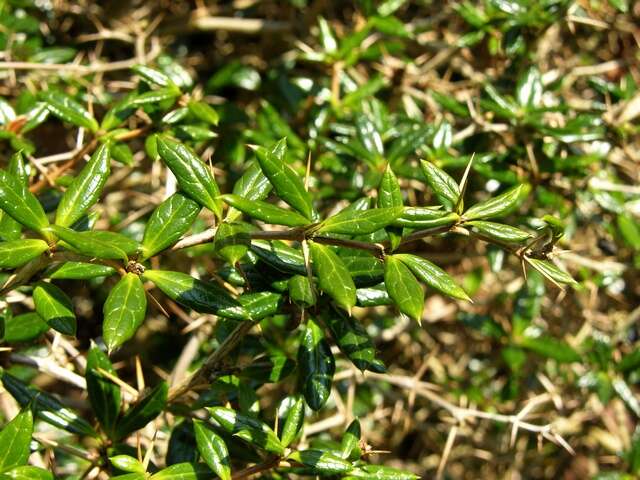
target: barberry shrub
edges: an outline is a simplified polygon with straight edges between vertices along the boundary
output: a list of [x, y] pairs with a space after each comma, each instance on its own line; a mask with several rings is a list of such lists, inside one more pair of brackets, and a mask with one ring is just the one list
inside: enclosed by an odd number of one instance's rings
[[[410, 1], [362, 2], [353, 7], [359, 23], [314, 18], [313, 36], [267, 62], [262, 75], [253, 65], [227, 59], [207, 81], [166, 41], [184, 32], [169, 20], [134, 17], [133, 26], [102, 27], [89, 41], [129, 40], [137, 50], [135, 58], [108, 63], [84, 58], [64, 41], [70, 21], [82, 32], [88, 20], [76, 18], [79, 11], [108, 18], [109, 6], [68, 6], [58, 11], [11, 1], [4, 4], [4, 46], [25, 61], [6, 61], [7, 96], [0, 100], [1, 137], [7, 147], [0, 173], [0, 233], [2, 371], [6, 424], [0, 433], [0, 478], [240, 479], [309, 477], [411, 479], [424, 474], [443, 476], [457, 434], [470, 420], [508, 425], [512, 444], [519, 433], [571, 454], [576, 451], [552, 422], [538, 424], [526, 418], [537, 405], [550, 401], [564, 408], [552, 383], [577, 362], [583, 370], [577, 385], [595, 391], [604, 404], [617, 394], [636, 415], [640, 408], [626, 379], [639, 365], [637, 351], [615, 357], [596, 334], [582, 345], [555, 337], [538, 322], [546, 294], [561, 301], [602, 281], [581, 270], [582, 287], [568, 272], [558, 255], [568, 223], [576, 227], [576, 217], [557, 191], [566, 182], [579, 182], [614, 148], [624, 149], [637, 128], [629, 122], [639, 114], [632, 75], [621, 85], [594, 80], [591, 88], [622, 103], [616, 118], [604, 123], [597, 112], [577, 113], [531, 59], [537, 40], [574, 11], [566, 1], [541, 2], [528, 10], [525, 2], [460, 3], [444, 14], [457, 20], [457, 44], [444, 52], [460, 61], [474, 48], [511, 65], [502, 82], [470, 76], [480, 95], [463, 100], [433, 88], [426, 95], [395, 83], [384, 62], [399, 62], [415, 69], [412, 53], [430, 27], [412, 21]], [[416, 395], [452, 417], [436, 468], [420, 462], [387, 462], [381, 452], [402, 448], [374, 440], [376, 417], [394, 416], [387, 440], [427, 417], [410, 418]], [[638, 250], [639, 226], [624, 206], [627, 188], [606, 189], [616, 181], [599, 177], [595, 195], [626, 242]], [[424, 360], [473, 343], [467, 329], [498, 352], [467, 350], [484, 358], [453, 374], [445, 365]], [[516, 413], [491, 413], [527, 393], [534, 379], [547, 390]], [[440, 331], [450, 339], [438, 346], [439, 328], [434, 311], [455, 310], [462, 330]], [[388, 397], [398, 402], [408, 389], [410, 411], [382, 407]], [[639, 464], [637, 443], [621, 456], [635, 470]], [[132, 11], [144, 16], [163, 8], [152, 2]], [[234, 19], [211, 17], [224, 28], [240, 28]], [[266, 35], [283, 25], [266, 22], [257, 27]], [[464, 257], [473, 250], [486, 260], [481, 265]], [[423, 381], [427, 365], [437, 366], [430, 383]], [[618, 358], [612, 374], [604, 357]], [[290, 6], [278, 8], [301, 15], [300, 6]], [[195, 14], [192, 29], [207, 24]], [[510, 316], [488, 313], [512, 308]]]

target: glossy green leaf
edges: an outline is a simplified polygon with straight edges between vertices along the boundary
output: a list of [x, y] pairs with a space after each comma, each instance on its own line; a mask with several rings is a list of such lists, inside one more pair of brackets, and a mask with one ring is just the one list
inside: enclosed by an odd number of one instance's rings
[[230, 467], [229, 454], [224, 440], [202, 421], [194, 420], [194, 426], [195, 436], [198, 450], [200, 454], [209, 467], [223, 480], [230, 480], [231, 476], [231, 471]]
[[309, 220], [313, 220], [315, 215], [309, 193], [305, 189], [303, 180], [290, 166], [285, 163], [284, 158], [286, 151], [286, 139], [282, 138], [271, 150], [256, 149], [256, 155], [261, 168], [264, 174], [269, 180], [278, 196]]
[[[248, 200], [262, 200], [268, 195], [272, 188], [272, 185], [264, 174], [259, 164], [255, 161], [250, 163], [248, 167], [240, 178], [235, 184], [232, 193]], [[227, 212], [226, 219], [229, 222], [233, 222], [239, 218], [241, 212], [231, 207]]]
[[471, 221], [469, 222], [465, 222], [465, 226], [469, 226], [473, 227], [473, 230], [490, 239], [505, 243], [520, 243], [532, 237], [531, 234], [518, 228], [503, 224], [493, 222], [481, 221]]
[[356, 286], [368, 286], [377, 284], [382, 281], [384, 272], [384, 265], [379, 259], [371, 255], [356, 255], [352, 256], [342, 256], [340, 257], [353, 279]]
[[4, 335], [3, 334], [2, 339], [9, 344], [23, 342], [27, 342], [37, 338], [49, 329], [49, 325], [35, 312], [30, 312], [15, 316], [6, 316], [2, 319]]
[[0, 433], [0, 473], [13, 468], [26, 464], [30, 453], [30, 447], [31, 437], [33, 430], [33, 416], [31, 410], [27, 408], [14, 417], [10, 422], [6, 424]]
[[378, 480], [417, 480], [420, 476], [405, 471], [381, 465], [362, 465], [349, 472], [349, 475], [342, 477], [342, 480], [353, 480], [357, 479]]
[[246, 319], [250, 316], [244, 307], [243, 307], [218, 285], [196, 279], [186, 274], [178, 272], [155, 270], [146, 270], [143, 275], [144, 279], [152, 281], [163, 293], [176, 302], [200, 313], [210, 313], [234, 319]]
[[110, 463], [116, 468], [123, 471], [133, 473], [139, 473], [144, 474], [145, 470], [144, 465], [137, 459], [128, 455], [116, 455], [109, 458]]
[[307, 226], [310, 222], [308, 219], [294, 211], [287, 210], [269, 203], [257, 200], [248, 200], [240, 196], [230, 194], [220, 196], [222, 200], [236, 209], [249, 216], [267, 223], [282, 225], [293, 227], [302, 226]]
[[318, 278], [319, 288], [332, 297], [337, 304], [348, 311], [356, 304], [355, 285], [349, 272], [340, 258], [336, 253], [328, 247], [319, 243], [310, 242], [309, 244], [313, 266], [315, 272]]
[[146, 313], [147, 302], [144, 288], [139, 276], [133, 273], [127, 273], [111, 290], [104, 305], [103, 337], [108, 350], [112, 351], [132, 337], [144, 320]]
[[342, 438], [341, 445], [341, 457], [345, 459], [357, 460], [360, 456], [361, 452], [360, 446], [361, 428], [359, 420], [355, 418], [351, 423], [346, 430]]
[[80, 262], [70, 261], [62, 264], [61, 266], [51, 273], [50, 278], [53, 279], [82, 280], [106, 276], [110, 276], [116, 273], [115, 268], [105, 265]]
[[522, 74], [518, 80], [516, 90], [516, 95], [519, 105], [527, 109], [540, 106], [543, 92], [543, 86], [541, 76], [539, 71], [536, 67], [531, 67]]
[[150, 105], [155, 106], [159, 104], [163, 105], [166, 108], [170, 108], [174, 103], [178, 96], [180, 96], [180, 92], [174, 87], [165, 87], [145, 92], [134, 96], [130, 101], [130, 105], [139, 107], [141, 106]]
[[175, 193], [162, 202], [153, 212], [145, 228], [141, 249], [144, 258], [148, 258], [153, 256], [177, 242], [189, 229], [200, 212], [200, 206], [195, 202], [179, 193]]
[[112, 259], [119, 259], [127, 261], [129, 255], [135, 254], [139, 249], [139, 244], [134, 240], [116, 232], [104, 231], [89, 231], [77, 232], [73, 230], [54, 225], [49, 228], [53, 233], [71, 247], [76, 252], [91, 258]]
[[[0, 240], [8, 241], [20, 239], [22, 227], [21, 223], [2, 210], [0, 210]], [[19, 185], [24, 185], [26, 189], [28, 182], [28, 177], [22, 153], [21, 152], [17, 152], [11, 156], [7, 170], [9, 174], [16, 178]]]
[[326, 233], [331, 233], [353, 235], [363, 235], [370, 234], [385, 227], [390, 224], [403, 213], [403, 207], [392, 207], [390, 208], [380, 208], [363, 211], [343, 211], [327, 219], [320, 224], [315, 232], [319, 234]]
[[276, 314], [281, 304], [282, 295], [274, 292], [263, 291], [265, 292], [245, 293], [238, 298], [238, 301], [250, 319], [254, 321], [257, 321], [269, 316]]
[[41, 318], [52, 328], [66, 335], [76, 336], [76, 318], [71, 300], [68, 297], [61, 289], [51, 283], [39, 282], [33, 290], [33, 298], [36, 311]]
[[350, 472], [353, 468], [351, 463], [331, 453], [313, 449], [292, 452], [287, 458], [290, 460], [300, 463], [305, 466], [312, 468], [314, 472], [326, 475], [338, 475]]
[[293, 275], [288, 282], [289, 294], [291, 301], [303, 308], [308, 308], [316, 303], [316, 296], [308, 276], [300, 275]]
[[3, 472], [0, 475], [0, 480], [53, 480], [54, 478], [52, 473], [44, 469], [38, 467], [27, 465], [22, 465]]
[[220, 193], [210, 168], [188, 147], [163, 135], [158, 135], [157, 142], [159, 155], [176, 177], [179, 185], [185, 194], [198, 203], [214, 212], [217, 217], [221, 218], [222, 213], [221, 202], [219, 198]]
[[407, 265], [416, 277], [433, 288], [448, 296], [464, 300], [470, 301], [469, 297], [466, 293], [455, 281], [449, 274], [433, 263], [421, 257], [410, 254], [398, 254], [393, 256]]
[[99, 146], [89, 161], [67, 189], [61, 199], [56, 211], [55, 224], [65, 227], [68, 227], [75, 223], [98, 200], [110, 173], [111, 142], [107, 142]]
[[0, 171], [0, 208], [7, 214], [21, 224], [30, 229], [41, 233], [49, 224], [42, 206], [35, 196], [29, 191], [25, 183], [20, 179], [14, 175], [5, 171]]
[[214, 248], [217, 254], [226, 260], [232, 265], [236, 265], [239, 260], [244, 257], [248, 250], [250, 245], [250, 229], [252, 228], [245, 224], [231, 224], [223, 221], [217, 228], [214, 240]]
[[269, 452], [279, 455], [284, 453], [284, 447], [273, 430], [264, 423], [254, 418], [243, 415], [230, 408], [222, 407], [212, 407], [207, 409], [211, 417], [225, 430], [229, 433], [251, 444]]
[[302, 392], [309, 407], [317, 411], [325, 404], [330, 394], [333, 376], [335, 372], [335, 361], [329, 345], [324, 336], [322, 330], [312, 319], [308, 319], [306, 327], [302, 333], [298, 355], [298, 366], [300, 374], [300, 381], [302, 388]]
[[38, 257], [48, 249], [49, 245], [45, 241], [37, 239], [23, 239], [4, 242], [0, 243], [0, 268], [5, 268], [10, 269], [19, 267]]
[[330, 311], [323, 317], [323, 321], [328, 327], [335, 342], [342, 352], [356, 367], [362, 371], [367, 370], [370, 365], [375, 359], [375, 349], [371, 339], [364, 328], [359, 321], [352, 317], [345, 317], [338, 312]]
[[519, 185], [508, 190], [502, 194], [480, 203], [473, 206], [463, 213], [463, 218], [467, 220], [486, 219], [504, 216], [514, 210], [519, 204], [522, 199], [524, 185]]
[[94, 437], [98, 437], [98, 435], [88, 422], [87, 422], [73, 410], [62, 405], [57, 399], [33, 386], [28, 386], [18, 379], [5, 371], [2, 374], [2, 383], [4, 387], [22, 407], [31, 405], [37, 417], [46, 422], [54, 426], [65, 430], [73, 434], [84, 435]]
[[128, 409], [116, 424], [114, 438], [121, 439], [142, 428], [162, 413], [166, 405], [168, 392], [168, 387], [167, 383], [163, 381], [150, 391], [134, 405]]
[[305, 404], [303, 398], [298, 395], [293, 398], [293, 402], [288, 410], [280, 435], [282, 445], [286, 448], [298, 437], [302, 430], [304, 422], [305, 410]]
[[252, 242], [251, 247], [251, 251], [257, 255], [263, 262], [278, 270], [287, 273], [306, 275], [306, 270], [302, 253], [298, 250], [287, 245], [283, 242], [274, 241], [270, 242], [257, 240]]
[[209, 105], [201, 101], [195, 101], [191, 100], [187, 105], [188, 110], [196, 117], [200, 120], [214, 126], [218, 125], [219, 120], [219, 116], [216, 110]]
[[393, 226], [404, 227], [414, 229], [428, 229], [438, 227], [442, 227], [456, 224], [460, 218], [458, 214], [454, 212], [447, 212], [443, 210], [436, 209], [429, 207], [404, 207], [403, 213], [393, 222]]
[[204, 464], [179, 463], [178, 464], [172, 465], [150, 476], [148, 480], [211, 480], [211, 472]]
[[422, 170], [428, 184], [435, 194], [439, 202], [448, 210], [453, 210], [458, 202], [461, 193], [458, 185], [452, 177], [444, 171], [432, 163], [427, 161], [422, 160], [420, 163]]
[[89, 351], [87, 358], [87, 362], [85, 375], [89, 400], [93, 411], [96, 417], [105, 431], [111, 436], [120, 411], [121, 398], [120, 387], [101, 375], [97, 369], [99, 368], [110, 373], [115, 376], [117, 376], [112, 364], [106, 354], [101, 351], [97, 346], [93, 346]]
[[64, 121], [87, 129], [92, 132], [97, 132], [99, 128], [98, 122], [95, 119], [82, 105], [64, 93], [57, 91], [48, 90], [40, 92], [39, 96], [47, 105], [48, 110], [54, 115]]
[[560, 284], [577, 285], [577, 282], [572, 278], [570, 274], [561, 269], [549, 261], [545, 260], [530, 258], [527, 257], [526, 260], [530, 265], [544, 276], [549, 279]]
[[168, 87], [173, 85], [173, 83], [167, 75], [160, 71], [144, 65], [134, 65], [131, 69], [137, 74], [146, 82], [152, 85], [156, 85], [162, 87]]
[[385, 257], [385, 271], [384, 278], [387, 291], [402, 313], [419, 322], [421, 322], [424, 303], [424, 293], [421, 286], [407, 266], [395, 255]]

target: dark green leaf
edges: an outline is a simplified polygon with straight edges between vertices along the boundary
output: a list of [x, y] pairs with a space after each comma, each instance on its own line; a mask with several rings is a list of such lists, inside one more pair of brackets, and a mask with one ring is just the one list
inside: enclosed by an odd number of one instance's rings
[[351, 463], [339, 457], [328, 452], [324, 452], [321, 450], [304, 450], [292, 452], [287, 458], [306, 466], [312, 468], [314, 472], [327, 475], [338, 475], [350, 472], [353, 468]]
[[39, 93], [40, 97], [47, 105], [48, 110], [54, 115], [62, 120], [87, 129], [94, 133], [98, 131], [99, 127], [98, 123], [88, 111], [80, 104], [62, 92], [48, 90]]
[[37, 199], [28, 189], [25, 183], [13, 174], [4, 171], [0, 171], [0, 207], [4, 212], [23, 225], [37, 232], [43, 232], [49, 223], [42, 206]]
[[160, 134], [157, 138], [158, 151], [159, 155], [175, 175], [182, 190], [191, 198], [203, 206], [213, 211], [219, 219], [222, 214], [221, 202], [219, 198], [220, 192], [211, 171], [199, 157], [190, 149], [184, 145], [174, 141]]
[[117, 422], [115, 430], [115, 438], [121, 439], [127, 436], [131, 433], [144, 427], [152, 420], [156, 418], [164, 409], [167, 401], [168, 387], [167, 383], [163, 381], [159, 384], [128, 410], [121, 419]]
[[230, 480], [231, 476], [228, 451], [224, 440], [203, 422], [197, 420], [193, 422], [198, 451], [209, 467], [223, 480]]
[[318, 243], [310, 242], [309, 245], [314, 269], [317, 276], [320, 289], [324, 291], [335, 300], [338, 305], [349, 311], [356, 304], [355, 285], [349, 272], [338, 255], [332, 251], [329, 247]]
[[354, 365], [362, 371], [367, 370], [370, 365], [375, 359], [375, 350], [371, 339], [362, 325], [357, 320], [352, 317], [345, 317], [339, 313], [331, 311], [322, 318], [324, 322], [330, 330], [335, 342], [340, 349]]
[[248, 250], [250, 245], [250, 229], [252, 228], [245, 224], [231, 224], [223, 221], [217, 228], [214, 241], [214, 248], [218, 255], [228, 261], [231, 265], [235, 265], [240, 259], [244, 257]]
[[403, 313], [421, 323], [424, 302], [424, 293], [421, 286], [407, 266], [395, 255], [385, 257], [385, 271], [384, 278], [387, 291], [402, 313]]
[[200, 206], [195, 202], [179, 193], [175, 193], [165, 200], [155, 209], [146, 225], [141, 247], [143, 258], [148, 258], [153, 256], [177, 242], [190, 228], [200, 211]]
[[196, 279], [186, 274], [178, 272], [155, 270], [148, 270], [142, 275], [145, 279], [151, 281], [166, 295], [173, 300], [200, 313], [210, 313], [234, 319], [247, 319], [249, 315], [245, 308], [236, 301], [218, 285]]
[[319, 233], [331, 233], [353, 235], [364, 235], [373, 233], [385, 227], [390, 224], [403, 213], [403, 207], [392, 207], [390, 208], [381, 208], [363, 211], [343, 211], [323, 221], [314, 232]]
[[330, 394], [333, 376], [335, 372], [335, 361], [328, 343], [321, 329], [312, 319], [308, 319], [306, 327], [302, 333], [298, 355], [298, 360], [302, 390], [305, 399], [310, 408], [317, 411], [325, 404]]
[[[248, 200], [261, 200], [265, 198], [272, 189], [272, 185], [262, 171], [259, 164], [255, 161], [251, 163], [242, 176], [235, 184], [233, 190], [233, 194], [240, 196]], [[227, 213], [226, 220], [230, 222], [236, 221], [240, 214], [237, 210], [230, 208]]]
[[230, 194], [220, 196], [222, 200], [239, 211], [264, 222], [274, 224], [294, 227], [301, 226], [307, 226], [310, 222], [308, 219], [294, 211], [287, 210], [269, 203], [257, 200], [248, 200], [240, 196]]
[[254, 418], [243, 415], [230, 408], [220, 407], [213, 407], [207, 409], [214, 420], [225, 430], [231, 434], [253, 445], [272, 453], [279, 455], [284, 453], [284, 447], [273, 430], [264, 423]]
[[145, 291], [139, 276], [133, 273], [127, 273], [112, 289], [104, 305], [103, 337], [108, 350], [111, 351], [118, 347], [133, 336], [144, 320], [146, 312], [147, 303]]
[[263, 172], [270, 182], [280, 198], [299, 212], [309, 220], [313, 220], [315, 216], [313, 209], [310, 195], [306, 190], [303, 181], [297, 173], [288, 165], [284, 161], [284, 156], [286, 152], [286, 139], [282, 138], [271, 150], [259, 149], [256, 150], [257, 159]]
[[316, 297], [311, 283], [308, 277], [303, 275], [294, 275], [288, 280], [289, 296], [293, 302], [303, 308], [307, 308], [314, 305], [316, 302]]
[[360, 445], [361, 429], [359, 420], [355, 419], [350, 424], [344, 434], [341, 443], [341, 457], [345, 459], [357, 460], [360, 456], [361, 452]]
[[33, 430], [33, 418], [31, 410], [27, 408], [14, 417], [8, 424], [6, 424], [0, 433], [0, 473], [13, 468], [26, 464], [30, 453], [30, 447], [31, 437]]
[[286, 417], [280, 436], [283, 447], [288, 447], [292, 442], [296, 440], [301, 432], [303, 427], [305, 412], [305, 404], [303, 398], [298, 395], [292, 398], [293, 402], [288, 410]]
[[[22, 227], [21, 223], [16, 220], [11, 216], [0, 209], [0, 239], [7, 241], [20, 239]], [[25, 166], [23, 157], [21, 152], [17, 152], [13, 155], [12, 155], [9, 162], [8, 173], [12, 175], [17, 181], [19, 185], [25, 185], [25, 190], [28, 183], [28, 174]]]
[[99, 368], [108, 372], [116, 376], [116, 373], [109, 359], [97, 346], [93, 346], [89, 351], [87, 358], [87, 363], [85, 376], [87, 385], [87, 390], [92, 409], [96, 417], [105, 431], [111, 436], [119, 414], [121, 398], [120, 387], [116, 385], [110, 380], [103, 377], [97, 370]]
[[168, 467], [152, 475], [148, 480], [211, 480], [211, 471], [203, 464], [180, 463]]
[[460, 194], [460, 190], [458, 185], [452, 177], [432, 163], [422, 160], [420, 163], [428, 184], [435, 194], [441, 204], [448, 210], [453, 210], [459, 200]]
[[244, 309], [251, 320], [257, 321], [269, 316], [276, 314], [281, 302], [282, 297], [279, 293], [265, 291], [265, 292], [246, 293], [239, 297], [238, 301]]
[[38, 257], [49, 248], [47, 242], [37, 239], [23, 239], [4, 242], [0, 243], [0, 268], [12, 269], [21, 266]]
[[151, 85], [156, 85], [162, 87], [168, 87], [173, 85], [173, 83], [169, 77], [163, 73], [157, 70], [144, 65], [136, 65], [130, 68], [136, 73], [146, 82]]
[[449, 274], [431, 262], [421, 257], [410, 254], [399, 254], [393, 256], [408, 266], [416, 277], [430, 286], [450, 297], [471, 301], [469, 297], [466, 293], [455, 281]]
[[114, 259], [121, 259], [127, 262], [128, 256], [137, 252], [139, 248], [138, 242], [123, 235], [114, 232], [106, 231], [89, 231], [79, 232], [63, 227], [54, 225], [50, 227], [51, 231], [68, 245], [75, 251], [91, 258]]
[[264, 262], [278, 270], [287, 273], [294, 273], [302, 275], [306, 275], [303, 256], [301, 252], [281, 242], [253, 241], [251, 245], [251, 251], [257, 255]]
[[33, 298], [36, 311], [41, 318], [52, 328], [66, 335], [74, 336], [76, 333], [76, 318], [71, 301], [63, 291], [51, 283], [39, 282], [33, 290]]
[[67, 189], [61, 199], [56, 211], [55, 224], [65, 227], [69, 227], [84, 215], [88, 210], [99, 198], [103, 188], [109, 176], [110, 172], [111, 142], [107, 142], [99, 146], [89, 161]]

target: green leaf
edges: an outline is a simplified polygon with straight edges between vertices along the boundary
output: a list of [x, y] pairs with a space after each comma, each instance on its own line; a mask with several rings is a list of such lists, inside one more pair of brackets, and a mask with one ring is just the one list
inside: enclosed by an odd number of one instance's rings
[[139, 244], [134, 240], [118, 233], [107, 231], [89, 231], [79, 232], [63, 227], [53, 225], [50, 228], [53, 233], [71, 247], [76, 252], [91, 258], [112, 259], [121, 259], [126, 262], [129, 255], [135, 254], [139, 249]]
[[561, 341], [549, 336], [542, 336], [534, 337], [525, 335], [518, 340], [518, 345], [526, 349], [539, 354], [545, 357], [554, 359], [559, 362], [566, 363], [576, 362], [580, 361], [580, 355], [571, 347], [566, 342]]
[[214, 126], [218, 125], [219, 121], [219, 116], [215, 109], [214, 109], [209, 105], [201, 101], [195, 101], [191, 100], [187, 105], [188, 110], [196, 117], [200, 120]]
[[222, 288], [215, 284], [196, 279], [186, 274], [178, 272], [155, 270], [146, 270], [143, 275], [144, 279], [152, 281], [163, 293], [176, 302], [200, 313], [210, 313], [225, 317], [242, 320], [249, 317], [248, 312]]
[[146, 474], [136, 473], [129, 473], [121, 475], [120, 475], [113, 477], [111, 477], [111, 480], [145, 480], [148, 478], [144, 475]]
[[168, 109], [172, 106], [178, 96], [180, 96], [180, 92], [174, 87], [165, 87], [145, 92], [134, 96], [130, 101], [130, 105], [135, 106], [156, 105], [161, 104], [161, 108]]
[[162, 202], [153, 212], [145, 228], [141, 249], [144, 258], [148, 258], [153, 256], [177, 242], [190, 228], [200, 211], [200, 206], [195, 202], [179, 193], [175, 193]]
[[420, 164], [428, 184], [435, 194], [439, 202], [448, 210], [453, 210], [458, 202], [461, 193], [458, 185], [452, 177], [444, 171], [432, 163], [427, 161], [421, 160]]
[[99, 146], [89, 161], [67, 189], [61, 199], [56, 211], [55, 224], [65, 227], [69, 227], [82, 217], [88, 210], [99, 198], [110, 173], [111, 142], [107, 142]]
[[404, 227], [414, 229], [426, 229], [438, 227], [442, 227], [456, 224], [460, 218], [458, 214], [454, 212], [447, 212], [443, 210], [436, 209], [429, 207], [404, 207], [403, 213], [393, 222], [393, 226]]
[[360, 446], [359, 446], [361, 434], [361, 429], [359, 420], [355, 419], [350, 424], [344, 434], [341, 443], [341, 457], [345, 459], [355, 460], [359, 459], [361, 452]]
[[3, 472], [0, 475], [0, 480], [53, 480], [54, 478], [52, 473], [44, 469], [38, 467], [27, 465], [18, 466]]
[[0, 268], [12, 269], [21, 266], [38, 257], [48, 249], [49, 245], [45, 241], [37, 239], [21, 239], [0, 243]]
[[385, 227], [390, 224], [403, 213], [403, 207], [392, 207], [390, 208], [380, 208], [362, 211], [353, 211], [351, 210], [343, 211], [325, 220], [315, 229], [315, 233], [331, 233], [353, 235], [364, 235], [373, 233]]
[[[262, 200], [268, 195], [272, 188], [272, 185], [262, 171], [260, 165], [256, 162], [251, 162], [240, 179], [235, 183], [232, 194], [240, 196], [248, 200]], [[226, 219], [229, 222], [233, 222], [240, 216], [240, 212], [234, 208], [230, 208], [227, 212]]]
[[10, 173], [4, 171], [0, 171], [0, 208], [7, 214], [21, 224], [28, 228], [41, 233], [48, 227], [49, 223], [42, 206], [37, 199], [28, 189], [23, 180]]
[[36, 311], [41, 318], [52, 328], [66, 335], [75, 336], [76, 332], [76, 318], [71, 301], [63, 291], [51, 283], [42, 282], [38, 282], [33, 291], [33, 298]]
[[308, 450], [296, 451], [289, 455], [287, 459], [300, 463], [305, 466], [312, 468], [316, 472], [325, 475], [338, 475], [350, 472], [353, 468], [351, 463], [333, 454], [320, 450], [310, 449]]
[[32, 341], [48, 330], [50, 326], [35, 312], [30, 312], [15, 316], [6, 316], [3, 318], [4, 334], [2, 338], [8, 344]]
[[174, 84], [168, 76], [161, 72], [157, 70], [147, 66], [143, 65], [136, 65], [130, 68], [137, 74], [146, 82], [151, 85], [156, 85], [162, 87], [168, 87], [172, 86], [176, 88]]
[[219, 197], [225, 202], [236, 209], [252, 217], [267, 223], [282, 225], [293, 227], [309, 225], [310, 221], [306, 218], [296, 212], [284, 209], [275, 205], [265, 202], [257, 200], [248, 200], [240, 196], [230, 194]]
[[147, 302], [145, 291], [141, 280], [138, 275], [129, 272], [113, 287], [104, 304], [103, 337], [108, 350], [112, 351], [132, 337], [144, 320], [146, 314]]
[[214, 420], [227, 432], [251, 444], [269, 452], [279, 455], [284, 454], [284, 447], [273, 430], [264, 423], [254, 418], [243, 415], [230, 408], [222, 407], [212, 407], [207, 409]]
[[93, 116], [80, 104], [62, 92], [49, 90], [40, 92], [39, 96], [47, 105], [48, 110], [54, 115], [62, 120], [80, 127], [83, 127], [94, 133], [98, 131], [99, 125]]
[[475, 205], [468, 209], [463, 215], [463, 219], [467, 221], [472, 220], [493, 218], [503, 216], [513, 211], [519, 204], [522, 199], [524, 185], [519, 185], [510, 189], [498, 196]]
[[55, 279], [82, 280], [106, 276], [110, 276], [116, 273], [115, 268], [105, 265], [80, 262], [70, 261], [62, 264], [61, 266], [51, 273], [50, 278]]
[[4, 427], [0, 433], [0, 473], [13, 468], [26, 464], [30, 453], [30, 447], [31, 437], [33, 430], [33, 417], [30, 409], [26, 408], [15, 417]]
[[439, 267], [424, 258], [410, 254], [398, 254], [393, 256], [409, 267], [415, 276], [420, 280], [437, 290], [450, 297], [471, 301], [471, 300], [464, 290], [459, 286], [451, 276]]
[[73, 434], [84, 435], [94, 437], [98, 437], [97, 432], [81, 417], [74, 411], [64, 406], [56, 399], [52, 396], [32, 386], [27, 386], [15, 377], [6, 372], [2, 372], [2, 382], [4, 387], [22, 407], [31, 405], [37, 417], [54, 426], [65, 430]]
[[250, 231], [251, 227], [246, 224], [231, 224], [223, 221], [217, 228], [214, 240], [214, 248], [217, 254], [226, 260], [232, 265], [235, 265], [248, 251], [250, 244]]
[[543, 86], [541, 76], [539, 70], [535, 67], [529, 67], [520, 77], [517, 82], [516, 93], [517, 100], [520, 106], [526, 109], [529, 109], [539, 107], [541, 103], [543, 91]]
[[508, 225], [484, 221], [471, 221], [465, 223], [465, 226], [471, 226], [476, 231], [482, 235], [490, 239], [505, 243], [520, 243], [532, 237], [529, 233], [520, 229]]
[[106, 354], [101, 351], [97, 346], [92, 346], [87, 356], [87, 363], [85, 376], [87, 385], [87, 390], [89, 399], [93, 412], [104, 430], [112, 437], [113, 429], [119, 416], [121, 399], [120, 387], [115, 384], [110, 380], [102, 376], [97, 370], [99, 368], [117, 376], [116, 372]]
[[340, 257], [353, 279], [356, 286], [366, 286], [375, 285], [383, 281], [384, 269], [383, 263], [377, 257], [366, 255], [355, 255], [353, 256], [342, 256]]
[[403, 313], [421, 323], [421, 321], [424, 304], [424, 293], [421, 286], [407, 266], [395, 255], [385, 257], [385, 271], [384, 278], [387, 291], [402, 313]]
[[257, 321], [269, 316], [276, 314], [280, 306], [282, 295], [278, 294], [278, 293], [265, 291], [265, 292], [246, 293], [239, 297], [238, 301], [244, 309], [251, 320]]
[[114, 438], [122, 439], [131, 433], [144, 427], [152, 420], [162, 413], [166, 405], [168, 392], [168, 384], [164, 381], [159, 384], [128, 410], [116, 424]]
[[144, 465], [137, 459], [128, 455], [116, 455], [109, 458], [110, 463], [116, 468], [123, 471], [133, 473], [139, 473], [144, 474], [145, 470]]
[[570, 274], [561, 269], [551, 262], [544, 260], [525, 257], [527, 262], [535, 269], [548, 279], [554, 282], [561, 284], [577, 285], [577, 282], [572, 278]]
[[293, 403], [288, 410], [286, 417], [280, 436], [283, 447], [288, 447], [292, 442], [296, 440], [301, 432], [303, 427], [305, 412], [305, 404], [303, 398], [297, 394], [293, 399]]
[[223, 439], [203, 422], [195, 419], [194, 424], [194, 428], [198, 451], [209, 467], [223, 480], [231, 480], [231, 475], [229, 457], [227, 447]]
[[284, 162], [284, 157], [287, 149], [285, 137], [275, 144], [274, 148], [267, 150], [258, 148], [256, 151], [257, 159], [264, 174], [269, 180], [279, 197], [309, 220], [313, 220], [315, 215], [309, 193], [305, 189], [303, 180], [291, 167]]
[[[5, 241], [18, 240], [21, 235], [22, 225], [16, 220], [8, 214], [1, 210], [0, 211], [0, 238]], [[28, 174], [25, 166], [23, 157], [21, 152], [17, 152], [12, 155], [9, 162], [8, 173], [14, 176], [17, 180], [18, 184], [22, 185], [26, 188], [28, 184]]]
[[303, 308], [307, 308], [314, 305], [316, 302], [316, 296], [308, 276], [302, 275], [294, 275], [289, 279], [288, 284], [289, 294], [291, 301]]
[[382, 179], [378, 191], [378, 208], [384, 208], [403, 207], [403, 202], [402, 193], [396, 176], [388, 164], [382, 176]]
[[157, 142], [159, 155], [176, 177], [180, 188], [192, 199], [215, 213], [216, 217], [221, 218], [222, 210], [219, 190], [211, 171], [199, 157], [190, 149], [184, 145], [174, 141], [163, 135], [158, 135]]
[[356, 367], [362, 371], [367, 370], [370, 365], [375, 359], [375, 349], [371, 339], [362, 325], [357, 320], [352, 317], [346, 317], [337, 312], [331, 311], [325, 315], [322, 319], [329, 329], [334, 340], [340, 350]]
[[178, 463], [161, 470], [149, 477], [149, 480], [211, 480], [211, 472], [204, 464]]
[[332, 251], [329, 247], [318, 243], [310, 242], [309, 244], [313, 266], [318, 279], [319, 287], [330, 296], [334, 299], [337, 304], [348, 311], [356, 304], [356, 289], [351, 275], [338, 255]]
[[335, 361], [330, 346], [326, 340], [321, 329], [313, 320], [309, 318], [306, 327], [302, 333], [298, 354], [298, 366], [300, 374], [300, 381], [305, 399], [310, 408], [317, 411], [325, 404], [330, 394], [333, 376], [335, 372]]
[[349, 475], [342, 477], [342, 480], [354, 480], [358, 479], [377, 480], [418, 480], [420, 477], [412, 473], [381, 465], [364, 465], [358, 467], [351, 471]]
[[287, 273], [291, 273], [303, 275], [307, 274], [302, 253], [298, 250], [287, 245], [283, 242], [278, 241], [270, 242], [257, 240], [251, 242], [251, 251], [257, 255], [263, 262], [280, 271]]

